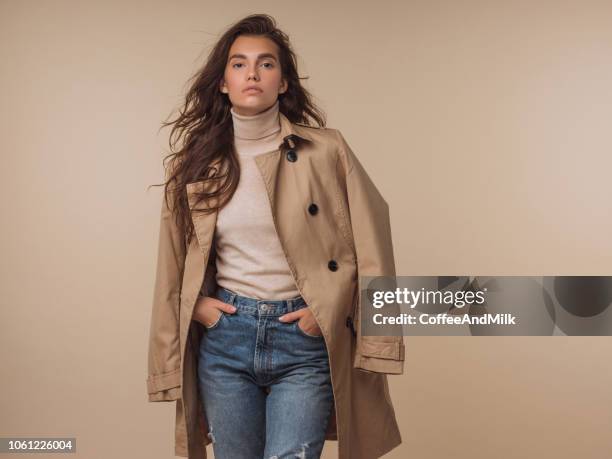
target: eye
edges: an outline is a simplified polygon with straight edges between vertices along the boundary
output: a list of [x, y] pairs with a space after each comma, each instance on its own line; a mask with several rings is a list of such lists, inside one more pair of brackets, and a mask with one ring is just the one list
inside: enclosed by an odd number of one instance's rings
[[268, 65], [270, 66], [266, 68], [273, 68], [274, 66], [275, 65], [271, 62], [266, 62], [261, 65]]
[[242, 65], [242, 63], [236, 63], [231, 66], [234, 68], [236, 68], [236, 65]]

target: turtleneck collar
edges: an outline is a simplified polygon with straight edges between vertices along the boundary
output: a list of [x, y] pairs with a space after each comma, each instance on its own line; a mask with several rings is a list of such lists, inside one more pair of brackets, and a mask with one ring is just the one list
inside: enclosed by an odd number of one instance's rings
[[230, 110], [232, 117], [234, 132], [234, 136], [239, 139], [255, 140], [263, 138], [280, 131], [279, 108], [278, 98], [273, 105], [264, 111], [255, 115], [241, 115], [236, 113], [232, 107]]

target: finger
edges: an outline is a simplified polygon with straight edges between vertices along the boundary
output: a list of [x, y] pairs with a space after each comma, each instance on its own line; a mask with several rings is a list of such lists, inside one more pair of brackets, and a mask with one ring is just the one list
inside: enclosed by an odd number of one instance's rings
[[217, 310], [218, 309], [219, 309], [230, 314], [235, 312], [237, 308], [232, 305], [225, 303], [220, 300], [216, 303]]
[[291, 322], [298, 319], [304, 314], [303, 309], [300, 310], [291, 312], [283, 315], [279, 317], [279, 320], [283, 322]]

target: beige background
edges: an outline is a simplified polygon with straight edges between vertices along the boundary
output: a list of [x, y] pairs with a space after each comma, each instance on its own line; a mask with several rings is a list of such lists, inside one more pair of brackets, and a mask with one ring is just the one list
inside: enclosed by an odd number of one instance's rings
[[[545, 1], [259, 2], [194, 2], [4, 0], [0, 2], [1, 115], [2, 305], [0, 316], [0, 435], [77, 436], [79, 458], [127, 457], [159, 459], [173, 457], [174, 404], [146, 403], [146, 349], [153, 285], [161, 188], [145, 189], [162, 179], [161, 157], [167, 152], [167, 130], [157, 131], [162, 120], [179, 105], [188, 77], [200, 66], [210, 46], [228, 24], [254, 11], [272, 14], [291, 37], [308, 87], [328, 114], [328, 126], [340, 128], [391, 205], [398, 275], [495, 275], [612, 274], [611, 148], [612, 84], [612, 3], [603, 1]], [[404, 442], [387, 458], [605, 458], [612, 450], [612, 340], [608, 337], [582, 338], [464, 338], [408, 337], [405, 375], [389, 378]], [[336, 442], [327, 442], [324, 458], [336, 458]]]

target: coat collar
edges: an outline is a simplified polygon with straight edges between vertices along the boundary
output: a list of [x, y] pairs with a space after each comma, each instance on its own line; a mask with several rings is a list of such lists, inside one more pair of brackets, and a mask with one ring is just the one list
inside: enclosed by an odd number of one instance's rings
[[[281, 127], [281, 137], [284, 143], [289, 136], [295, 136], [303, 139], [308, 141], [312, 141], [313, 139], [308, 129], [313, 129], [302, 125], [292, 123], [282, 112], [279, 112], [280, 123]], [[280, 143], [279, 148], [284, 144]]]

